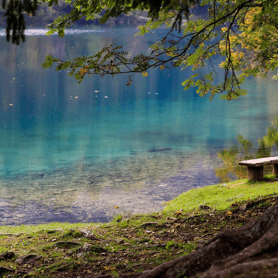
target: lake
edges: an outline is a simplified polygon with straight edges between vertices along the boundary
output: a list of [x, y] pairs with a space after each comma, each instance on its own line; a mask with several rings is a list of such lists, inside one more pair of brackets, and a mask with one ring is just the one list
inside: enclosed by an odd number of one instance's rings
[[113, 43], [120, 44], [133, 55], [146, 51], [153, 42], [165, 35], [165, 29], [158, 30], [153, 34], [133, 38], [137, 30], [133, 28], [118, 28], [114, 29], [79, 30], [70, 29], [62, 40], [57, 35], [45, 36], [45, 30], [27, 30], [26, 42], [18, 46], [6, 42], [4, 31], [0, 31], [0, 76], [1, 80], [0, 93], [0, 225], [36, 224], [57, 221], [80, 222], [108, 222], [115, 213], [138, 213], [162, 210], [164, 203], [190, 189], [218, 183], [213, 169], [220, 163], [217, 157], [218, 151], [235, 143], [235, 139], [239, 133], [256, 143], [258, 138], [263, 136], [271, 122], [277, 115], [277, 81], [269, 79], [249, 78], [244, 86], [248, 91], [248, 95], [231, 102], [220, 100], [216, 97], [211, 103], [207, 97], [201, 99], [192, 88], [185, 92], [181, 84], [190, 73], [176, 69], [165, 70], [153, 69], [146, 78], [139, 74], [134, 76], [132, 86], [126, 87], [128, 76], [91, 76], [79, 84], [64, 71], [58, 72], [53, 69], [42, 69], [41, 64], [47, 55], [51, 54], [64, 60], [82, 56], [93, 55], [103, 47]]

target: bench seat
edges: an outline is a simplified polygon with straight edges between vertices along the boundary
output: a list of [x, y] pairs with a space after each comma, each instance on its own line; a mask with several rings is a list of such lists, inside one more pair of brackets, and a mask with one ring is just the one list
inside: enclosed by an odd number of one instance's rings
[[240, 160], [239, 165], [246, 166], [248, 167], [248, 179], [251, 180], [263, 180], [263, 166], [266, 165], [273, 165], [273, 174], [277, 176], [278, 176], [278, 157], [269, 157], [265, 158], [253, 159], [249, 160], [241, 161]]

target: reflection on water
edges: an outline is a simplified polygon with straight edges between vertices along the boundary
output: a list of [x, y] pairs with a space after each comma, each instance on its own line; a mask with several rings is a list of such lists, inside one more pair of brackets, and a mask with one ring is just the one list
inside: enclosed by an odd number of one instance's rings
[[[263, 135], [273, 116], [277, 114], [277, 93], [276, 84], [260, 79], [249, 79], [245, 85], [249, 93], [246, 97], [229, 103], [216, 99], [212, 102], [196, 95], [194, 89], [184, 92], [181, 84], [190, 72], [174, 69], [161, 71], [157, 69], [150, 72], [147, 78], [140, 75], [134, 76], [132, 86], [126, 87], [127, 76], [105, 77], [93, 76], [78, 84], [64, 72], [56, 72], [53, 68], [45, 71], [40, 67], [46, 55], [53, 55], [65, 60], [81, 56], [93, 55], [103, 47], [113, 43], [121, 44], [134, 55], [147, 51], [151, 43], [165, 34], [165, 30], [159, 30], [154, 34], [134, 38], [135, 29], [109, 29], [105, 30], [84, 30], [77, 34], [72, 29], [62, 40], [56, 36], [45, 37], [42, 30], [28, 30], [26, 42], [19, 46], [7, 44], [4, 37], [0, 37], [0, 76], [1, 80], [0, 93], [0, 224], [39, 223], [53, 221], [107, 221], [113, 214], [121, 212], [144, 212], [162, 209], [162, 203], [191, 188], [217, 183], [213, 168], [218, 162], [216, 153], [221, 148], [230, 146], [239, 134], [254, 142]], [[115, 210], [113, 206], [120, 206], [119, 210]]]

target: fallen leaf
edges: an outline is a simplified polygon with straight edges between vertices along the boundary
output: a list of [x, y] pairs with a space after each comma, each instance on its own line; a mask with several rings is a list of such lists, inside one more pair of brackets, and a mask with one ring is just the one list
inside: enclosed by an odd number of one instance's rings
[[109, 267], [105, 266], [104, 269], [107, 270], [115, 270], [115, 268], [113, 267]]

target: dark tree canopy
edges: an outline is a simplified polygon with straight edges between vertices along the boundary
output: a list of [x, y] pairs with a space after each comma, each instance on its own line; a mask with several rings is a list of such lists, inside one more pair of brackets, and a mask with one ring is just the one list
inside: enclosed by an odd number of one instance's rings
[[4, 17], [5, 15], [6, 19], [6, 35], [7, 41], [10, 41], [10, 36], [13, 44], [14, 43], [19, 44], [20, 40], [25, 41], [25, 37], [24, 32], [26, 27], [25, 24], [24, 13], [30, 14], [34, 17], [38, 7], [38, 1], [36, 0], [32, 1], [28, 0], [20, 1], [22, 0], [13, 0], [5, 1], [7, 0], [2, 0], [2, 7], [5, 11]]

